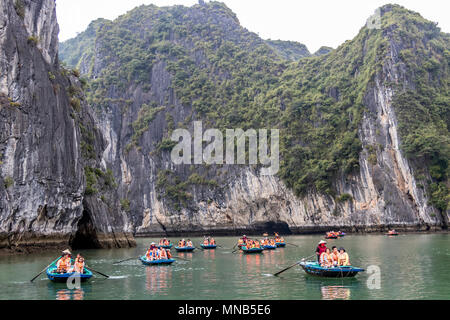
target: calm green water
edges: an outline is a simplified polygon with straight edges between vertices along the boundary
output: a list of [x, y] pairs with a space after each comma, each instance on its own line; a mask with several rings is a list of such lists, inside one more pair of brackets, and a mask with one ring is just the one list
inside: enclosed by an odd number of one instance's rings
[[[193, 261], [189, 262], [179, 260], [170, 266], [144, 266], [137, 260], [125, 262], [119, 265], [111, 265], [116, 261], [141, 254], [153, 239], [138, 239], [138, 248], [107, 250], [86, 250], [81, 252], [91, 267], [112, 277], [106, 280], [100, 276], [95, 276], [79, 290], [68, 290], [65, 284], [56, 284], [49, 281], [44, 273], [31, 284], [29, 280], [58, 256], [58, 252], [23, 256], [0, 257], [0, 299], [206, 299], [426, 299], [450, 299], [450, 234], [410, 234], [391, 237], [380, 235], [349, 235], [344, 238], [329, 241], [329, 245], [345, 246], [353, 265], [366, 268], [370, 265], [378, 265], [381, 270], [381, 289], [369, 289], [367, 285], [369, 274], [361, 273], [356, 278], [343, 280], [318, 278], [306, 275], [300, 267], [295, 267], [276, 277], [270, 275], [313, 253], [320, 236], [298, 236], [284, 237], [288, 242], [299, 246], [288, 246], [272, 251], [266, 251], [260, 255], [245, 255], [239, 252], [232, 254], [231, 249], [236, 242], [237, 237], [220, 237], [215, 239], [223, 247], [213, 251], [197, 250], [193, 253], [178, 254]], [[200, 238], [194, 238], [194, 244], [199, 245]]]

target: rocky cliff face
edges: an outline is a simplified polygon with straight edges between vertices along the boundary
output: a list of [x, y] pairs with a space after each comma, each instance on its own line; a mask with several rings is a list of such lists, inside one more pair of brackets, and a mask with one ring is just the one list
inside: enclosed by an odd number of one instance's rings
[[[86, 194], [86, 167], [102, 170], [101, 157], [86, 155], [82, 148], [89, 139], [91, 151], [100, 154], [106, 146], [102, 136], [95, 125], [95, 119], [84, 101], [80, 83], [75, 73], [59, 67], [57, 56], [58, 50], [58, 29], [54, 0], [0, 0], [0, 249], [22, 250], [55, 246], [59, 247], [71, 245], [75, 247], [114, 247], [134, 244], [127, 218], [121, 211], [117, 199], [106, 206], [99, 198]], [[109, 190], [109, 197], [114, 199], [114, 190]]]
[[[404, 33], [404, 38], [398, 37], [399, 26], [411, 26], [402, 20], [410, 13], [399, 6], [383, 6], [383, 30], [362, 30], [358, 38], [323, 56], [302, 60], [297, 64], [288, 65], [275, 49], [241, 27], [235, 15], [223, 5], [214, 2], [190, 7], [158, 8], [154, 6], [142, 6], [114, 21], [97, 21], [86, 33], [79, 36], [87, 46], [85, 51], [76, 53], [77, 38], [63, 45], [64, 57], [70, 57], [90, 79], [90, 103], [97, 112], [100, 127], [108, 143], [102, 157], [117, 179], [120, 199], [131, 220], [136, 234], [199, 232], [233, 232], [276, 229], [286, 232], [317, 231], [333, 228], [368, 231], [391, 227], [426, 230], [447, 227], [448, 211], [438, 209], [430, 203], [430, 197], [417, 177], [419, 166], [425, 167], [424, 175], [431, 179], [425, 162], [412, 163], [404, 154], [397, 116], [393, 100], [399, 92], [416, 89], [416, 77], [402, 58], [402, 50], [415, 49], [407, 40], [411, 29]], [[217, 165], [174, 165], [170, 160], [170, 133], [177, 127], [192, 129], [193, 119], [203, 119], [206, 127], [281, 127], [281, 134], [292, 134], [301, 148], [308, 148], [307, 130], [295, 126], [285, 127], [276, 120], [300, 108], [304, 108], [298, 117], [306, 122], [313, 121], [310, 131], [328, 128], [326, 122], [332, 119], [322, 105], [346, 106], [344, 123], [356, 123], [355, 131], [359, 145], [352, 142], [348, 147], [357, 150], [358, 159], [353, 160], [339, 141], [329, 147], [325, 142], [320, 149], [337, 148], [336, 156], [349, 157], [343, 163], [351, 163], [351, 170], [341, 168], [307, 172], [298, 182], [303, 186], [306, 177], [314, 182], [302, 193], [295, 192], [297, 184], [276, 176], [261, 176], [258, 167]], [[295, 100], [293, 90], [298, 87], [312, 91], [310, 100], [317, 101], [309, 118], [308, 100]], [[440, 37], [448, 51], [448, 38], [431, 27], [431, 36], [423, 37], [423, 48], [428, 48]], [[352, 79], [356, 79], [354, 93], [347, 90]], [[240, 97], [243, 108], [235, 108], [236, 95]], [[313, 74], [319, 74], [327, 80], [318, 83]], [[309, 67], [316, 71], [301, 75], [301, 70]], [[240, 72], [247, 64], [251, 66], [245, 75]], [[329, 74], [329, 70], [344, 70], [339, 74]], [[440, 62], [444, 71], [448, 66], [444, 60]], [[304, 174], [305, 168], [290, 175]], [[127, 51], [133, 52], [133, 57], [127, 57]], [[248, 110], [264, 110], [258, 114]], [[248, 116], [247, 123], [238, 122]], [[326, 176], [320, 181], [316, 176]]]

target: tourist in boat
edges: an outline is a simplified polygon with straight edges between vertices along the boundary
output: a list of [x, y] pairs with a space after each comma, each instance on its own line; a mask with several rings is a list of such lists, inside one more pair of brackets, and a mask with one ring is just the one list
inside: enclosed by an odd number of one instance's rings
[[209, 238], [205, 237], [204, 236], [203, 245], [207, 246], [211, 243], [210, 242]]
[[193, 244], [191, 240], [189, 238], [186, 243], [186, 247], [193, 247]]
[[73, 271], [81, 274], [85, 271], [84, 270], [85, 264], [84, 259], [80, 254], [77, 254], [73, 268]]
[[326, 245], [327, 242], [323, 240], [322, 239], [319, 243], [317, 248], [316, 249], [316, 253], [318, 262], [320, 263], [320, 258], [322, 253], [326, 251], [327, 248]]
[[159, 259], [166, 260], [168, 259], [168, 257], [166, 249], [162, 248], [158, 251], [160, 251], [159, 254]]
[[72, 269], [71, 264], [71, 252], [67, 249], [62, 252], [62, 257], [58, 260], [56, 264], [57, 268], [56, 273], [68, 273]]
[[215, 239], [214, 238], [210, 238], [209, 240], [209, 244], [212, 245], [216, 245]]
[[342, 247], [340, 248], [339, 249], [339, 256], [338, 265], [341, 266], [347, 266], [351, 265], [349, 260], [349, 256], [345, 249]]
[[332, 267], [333, 265], [331, 259], [331, 250], [328, 248], [326, 248], [326, 251], [321, 253], [320, 259], [320, 263], [321, 267]]
[[183, 239], [179, 241], [178, 246], [179, 247], [185, 247], [186, 245], [186, 241], [187, 240]]
[[149, 248], [146, 253], [147, 260], [153, 261], [157, 255], [157, 251], [158, 249], [155, 242], [152, 242]]
[[333, 266], [337, 266], [339, 263], [339, 252], [336, 246], [334, 246], [332, 247], [331, 256], [331, 261]]
[[274, 240], [275, 239], [270, 239], [269, 245], [272, 246], [276, 246], [276, 244]]

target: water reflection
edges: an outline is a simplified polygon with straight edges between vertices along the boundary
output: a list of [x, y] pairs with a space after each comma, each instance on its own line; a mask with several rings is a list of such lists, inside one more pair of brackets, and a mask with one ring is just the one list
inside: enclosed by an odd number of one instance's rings
[[146, 285], [145, 287], [147, 292], [153, 294], [157, 293], [158, 294], [163, 294], [167, 295], [167, 291], [171, 288], [172, 282], [172, 270], [170, 266], [150, 266], [146, 268]]
[[335, 300], [339, 299], [344, 300], [349, 300], [351, 297], [351, 293], [350, 288], [342, 286], [323, 286], [321, 287], [322, 299], [325, 300]]
[[57, 290], [56, 295], [56, 300], [83, 300], [85, 295], [85, 293], [83, 289], [81, 288], [79, 289], [70, 290], [68, 289], [63, 289]]

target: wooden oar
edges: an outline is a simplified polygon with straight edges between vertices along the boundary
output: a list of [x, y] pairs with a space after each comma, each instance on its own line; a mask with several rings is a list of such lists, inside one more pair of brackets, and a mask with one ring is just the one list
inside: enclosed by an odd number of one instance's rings
[[113, 265], [121, 263], [127, 261], [134, 259], [139, 259], [140, 257], [141, 256], [137, 257], [130, 258], [123, 260], [113, 263]]
[[286, 244], [292, 245], [298, 247], [300, 246], [290, 243], [286, 242]]
[[86, 268], [103, 276], [107, 278], [109, 278], [109, 276], [93, 269], [94, 268], [88, 267], [86, 264]]
[[294, 264], [274, 274], [274, 276], [277, 276], [282, 273], [299, 264], [300, 263], [299, 261]]
[[315, 256], [316, 255], [311, 255], [311, 256], [303, 258], [299, 261], [292, 265], [274, 274], [274, 276], [277, 276], [282, 273], [295, 266], [299, 264], [300, 262]]
[[180, 256], [175, 256], [175, 258], [176, 258], [187, 261], [191, 262], [191, 260], [179, 257]]
[[61, 258], [61, 256], [55, 260], [50, 264], [46, 267], [38, 274], [32, 279], [29, 281], [32, 282], [39, 276], [48, 268]]

